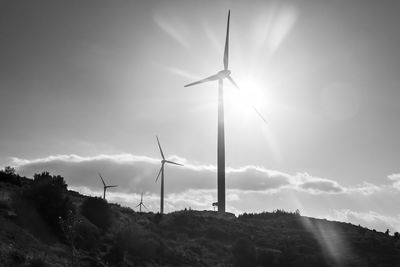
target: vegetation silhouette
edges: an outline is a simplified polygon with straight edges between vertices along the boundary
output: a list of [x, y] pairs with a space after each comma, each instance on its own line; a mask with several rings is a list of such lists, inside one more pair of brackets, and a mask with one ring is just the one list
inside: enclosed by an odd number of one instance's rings
[[256, 265], [257, 259], [256, 249], [254, 243], [247, 238], [239, 238], [234, 244], [232, 248], [232, 253], [234, 256], [234, 266], [247, 267], [251, 267]]
[[106, 230], [111, 226], [112, 222], [112, 212], [106, 200], [98, 197], [87, 197], [83, 202], [81, 206], [81, 214], [86, 217], [89, 221], [101, 229]]
[[9, 183], [20, 186], [22, 185], [21, 177], [17, 174], [15, 168], [8, 166], [7, 166], [2, 170], [0, 170], [0, 181], [2, 182]]
[[[30, 223], [31, 219], [35, 218], [35, 214], [28, 210], [32, 209], [38, 213], [38, 214], [49, 227], [52, 233], [60, 237], [64, 237], [60, 223], [60, 219], [66, 219], [69, 213], [74, 213], [75, 209], [67, 193], [67, 185], [63, 177], [59, 175], [53, 176], [46, 172], [42, 172], [42, 173], [34, 175], [34, 178], [30, 186], [24, 188], [18, 195], [14, 196], [14, 203], [16, 206], [21, 218], [27, 217], [26, 223]], [[30, 214], [34, 217], [30, 218], [28, 214]]]
[[[107, 202], [100, 198], [84, 196], [76, 192], [67, 190], [67, 186], [62, 176], [54, 176], [45, 171], [31, 179], [20, 177], [21, 185], [15, 184], [13, 179], [0, 180], [0, 189], [13, 197], [9, 200], [4, 199], [0, 204], [0, 266], [267, 266], [280, 267], [301, 266], [397, 266], [400, 261], [400, 243], [398, 231], [394, 234], [375, 231], [359, 226], [301, 216], [299, 211], [291, 212], [279, 209], [269, 212], [243, 214], [237, 217], [210, 211], [183, 210], [165, 214], [146, 212], [139, 213], [129, 208]], [[329, 246], [341, 248], [340, 265], [335, 260], [336, 254], [330, 253]], [[8, 176], [19, 177], [14, 171], [8, 171]], [[14, 205], [22, 201], [26, 206]], [[9, 216], [10, 212], [14, 212], [17, 216]], [[42, 203], [47, 211], [41, 210]], [[43, 231], [38, 230], [39, 226], [44, 227]], [[52, 238], [42, 238], [46, 234]]]

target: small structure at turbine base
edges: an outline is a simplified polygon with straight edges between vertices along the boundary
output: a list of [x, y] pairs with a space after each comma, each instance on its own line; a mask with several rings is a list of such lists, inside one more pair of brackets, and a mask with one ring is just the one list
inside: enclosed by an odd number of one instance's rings
[[218, 207], [218, 202], [213, 202], [212, 205], [215, 212], [215, 208]]

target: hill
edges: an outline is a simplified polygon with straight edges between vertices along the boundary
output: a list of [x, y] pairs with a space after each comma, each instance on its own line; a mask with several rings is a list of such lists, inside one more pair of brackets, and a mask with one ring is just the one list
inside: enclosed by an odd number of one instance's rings
[[232, 213], [223, 215], [210, 211], [183, 210], [163, 215], [151, 213], [138, 213], [129, 208], [109, 203], [101, 199], [81, 195], [77, 192], [69, 191], [62, 177], [43, 173], [35, 176], [33, 180], [10, 173], [1, 172], [0, 180], [0, 266], [286, 266], [400, 266], [400, 242], [398, 234], [394, 236], [346, 223], [329, 221], [302, 216], [297, 212], [293, 213], [279, 210], [257, 214], [243, 214], [236, 218]]

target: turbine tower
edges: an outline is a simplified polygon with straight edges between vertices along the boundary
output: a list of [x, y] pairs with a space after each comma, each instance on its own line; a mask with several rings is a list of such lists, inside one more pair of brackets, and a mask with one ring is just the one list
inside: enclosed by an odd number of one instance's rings
[[140, 211], [141, 214], [142, 210], [141, 208], [142, 206], [147, 209], [145, 210], [148, 210], [148, 208], [144, 205], [143, 200], [143, 191], [141, 194], [141, 198], [140, 202], [135, 208], [139, 207]]
[[158, 138], [156, 135], [158, 145], [162, 159], [161, 162], [161, 167], [156, 179], [156, 183], [159, 178], [161, 173], [161, 188], [160, 207], [160, 214], [163, 214], [164, 210], [164, 167], [165, 163], [175, 164], [176, 165], [183, 166], [182, 164], [176, 163], [165, 159], [160, 143]]
[[[229, 58], [229, 33], [230, 13], [230, 9], [228, 13], [227, 25], [227, 29], [226, 33], [224, 54], [223, 61], [224, 69], [213, 75], [198, 81], [186, 85], [183, 87], [187, 87], [206, 82], [218, 80], [218, 128], [217, 151], [217, 174], [218, 208], [218, 212], [224, 213], [226, 208], [225, 199], [225, 155], [224, 120], [224, 111], [223, 88], [223, 79], [227, 78], [234, 86], [236, 89], [240, 90], [240, 89], [231, 76], [231, 72], [228, 68]], [[252, 107], [265, 123], [266, 121], [257, 109], [253, 106]]]
[[103, 199], [105, 199], [105, 196], [107, 188], [116, 187], [118, 186], [116, 185], [106, 185], [104, 180], [100, 173], [98, 173], [100, 178], [101, 178], [101, 180], [103, 184], [104, 191], [103, 192]]

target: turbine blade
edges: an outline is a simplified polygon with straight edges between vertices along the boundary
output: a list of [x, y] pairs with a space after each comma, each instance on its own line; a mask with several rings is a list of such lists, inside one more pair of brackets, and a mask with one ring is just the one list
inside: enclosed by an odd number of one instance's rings
[[157, 180], [158, 180], [160, 175], [162, 171], [162, 167], [161, 167], [156, 179], [155, 182], [157, 182]]
[[216, 75], [213, 75], [198, 81], [185, 85], [183, 86], [186, 87], [187, 87], [202, 83], [210, 81], [214, 81], [219, 79], [218, 74], [214, 74]]
[[141, 194], [141, 203], [143, 200], [143, 191]]
[[229, 58], [229, 32], [230, 14], [230, 9], [228, 13], [227, 28], [225, 44], [224, 56], [223, 60], [224, 68], [224, 70], [228, 70], [228, 65], [229, 61], [228, 56]]
[[236, 83], [231, 76], [229, 76], [227, 77], [234, 86], [239, 90], [241, 90], [237, 84]]
[[[255, 106], [250, 103], [249, 103], [252, 107], [254, 110], [264, 122], [266, 124], [268, 124], [266, 120], [258, 110]], [[241, 90], [237, 84], [236, 83], [231, 76], [229, 76], [227, 77], [236, 88], [240, 91], [241, 91]]]
[[157, 140], [157, 141], [161, 155], [164, 160], [165, 158], [163, 152], [161, 148], [160, 142], [159, 141], [158, 136], [156, 136]]
[[106, 186], [106, 188], [117, 187], [119, 185], [108, 185], [110, 186]]
[[142, 204], [140, 202], [139, 204], [134, 207], [136, 208]]
[[256, 112], [266, 125], [268, 125], [268, 122], [267, 121], [257, 109], [258, 108], [256, 108], [253, 106], [252, 106], [255, 112]]
[[100, 177], [102, 182], [105, 187], [106, 185], [103, 178], [102, 177], [100, 173], [98, 173], [99, 177]]
[[178, 165], [181, 166], [185, 166], [182, 164], [177, 163], [170, 161], [166, 160], [165, 162], [172, 164]]

